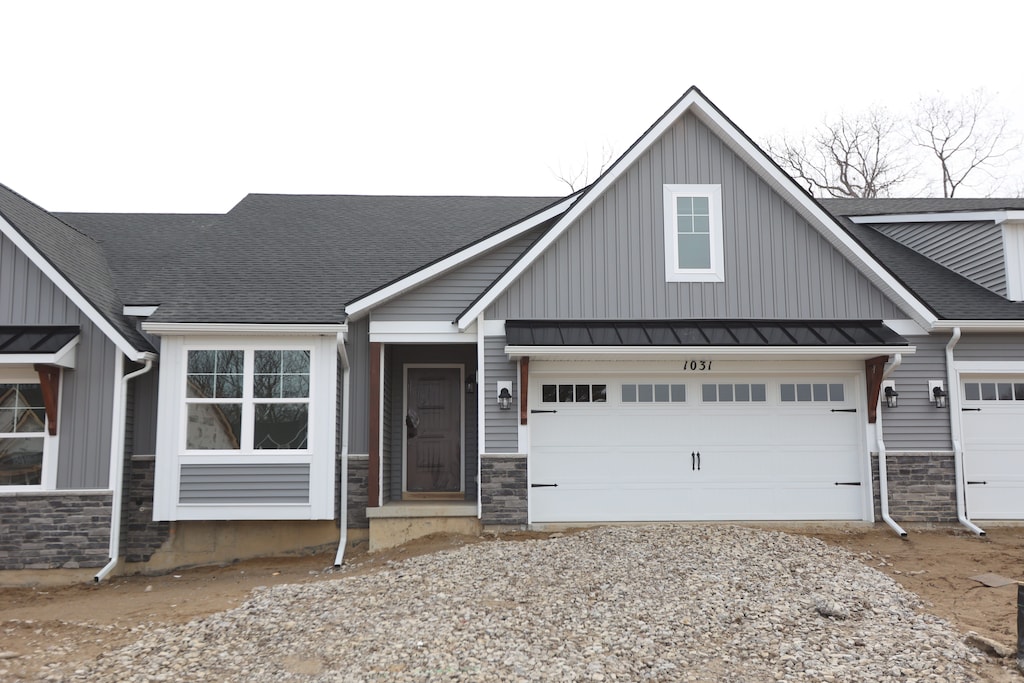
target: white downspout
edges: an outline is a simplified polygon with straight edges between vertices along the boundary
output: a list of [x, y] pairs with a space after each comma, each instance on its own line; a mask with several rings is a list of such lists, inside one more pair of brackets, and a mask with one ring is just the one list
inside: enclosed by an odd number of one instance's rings
[[333, 567], [337, 568], [342, 565], [347, 544], [347, 510], [348, 488], [347, 484], [349, 440], [350, 388], [350, 365], [345, 348], [344, 334], [338, 334], [338, 341], [339, 356], [343, 365], [342, 382], [342, 400], [343, 404], [342, 419], [341, 455], [340, 494], [340, 534], [339, 543]]
[[[123, 376], [115, 389], [115, 428], [112, 437], [112, 460], [113, 470], [111, 474], [112, 500], [112, 513], [109, 552], [110, 561], [93, 577], [95, 582], [101, 582], [118, 564], [120, 551], [121, 509], [123, 502], [124, 444], [125, 440], [128, 381], [149, 372], [153, 366], [153, 359], [146, 359], [143, 368]], [[123, 355], [118, 353], [116, 363], [116, 372], [119, 377], [123, 369]]]
[[[889, 510], [886, 453], [886, 449], [883, 438], [882, 414], [880, 397], [879, 404], [876, 410], [876, 427], [879, 475], [879, 491], [882, 519], [902, 538], [907, 538], [907, 532], [891, 518]], [[881, 380], [885, 381], [902, 363], [902, 355], [898, 353], [893, 356], [893, 362], [883, 374]]]
[[950, 414], [950, 426], [954, 458], [957, 513], [958, 521], [974, 533], [980, 536], [986, 536], [985, 531], [978, 527], [968, 518], [966, 510], [966, 495], [963, 471], [962, 431], [961, 420], [961, 401], [959, 381], [954, 365], [954, 357], [953, 350], [960, 340], [961, 334], [961, 327], [955, 327], [950, 340], [946, 346], [947, 386], [947, 395]]
[[477, 319], [477, 371], [476, 375], [477, 389], [478, 430], [477, 461], [477, 518], [482, 520], [482, 457], [485, 450], [486, 440], [486, 411], [485, 396], [486, 392], [484, 316], [482, 313]]

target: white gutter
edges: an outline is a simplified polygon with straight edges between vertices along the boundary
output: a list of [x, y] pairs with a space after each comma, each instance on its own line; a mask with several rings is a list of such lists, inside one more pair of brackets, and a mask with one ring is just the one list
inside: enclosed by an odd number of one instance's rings
[[[153, 359], [145, 359], [145, 367], [121, 377], [120, 383], [115, 386], [114, 406], [115, 424], [111, 448], [112, 471], [111, 476], [112, 500], [112, 511], [109, 552], [109, 561], [94, 577], [95, 582], [100, 582], [116, 567], [119, 561], [120, 549], [121, 509], [123, 502], [124, 446], [125, 439], [128, 381], [147, 373], [153, 368]], [[117, 376], [120, 376], [123, 369], [123, 355], [118, 352], [115, 364]]]
[[343, 365], [342, 390], [342, 400], [343, 404], [342, 421], [340, 490], [340, 534], [339, 543], [333, 567], [337, 568], [342, 565], [347, 544], [347, 520], [348, 482], [347, 477], [348, 469], [349, 431], [350, 397], [350, 365], [345, 347], [344, 334], [338, 333], [338, 344], [339, 356]]
[[978, 527], [968, 518], [966, 508], [966, 496], [963, 467], [962, 432], [961, 418], [962, 414], [959, 380], [954, 365], [954, 357], [953, 350], [960, 340], [962, 330], [956, 326], [946, 348], [947, 386], [947, 396], [950, 415], [950, 426], [954, 458], [957, 513], [958, 521], [974, 533], [980, 536], [986, 536], [985, 531]]
[[[882, 519], [902, 538], [907, 538], [907, 532], [893, 520], [889, 513], [888, 488], [887, 475], [886, 452], [883, 436], [881, 401], [881, 396], [876, 411], [876, 427], [879, 476], [879, 491]], [[893, 363], [883, 374], [882, 381], [886, 380], [902, 363], [902, 355], [898, 353], [893, 355]]]

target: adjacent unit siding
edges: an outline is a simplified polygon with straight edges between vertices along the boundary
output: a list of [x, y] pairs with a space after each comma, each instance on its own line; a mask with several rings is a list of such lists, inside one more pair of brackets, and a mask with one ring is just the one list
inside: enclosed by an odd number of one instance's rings
[[81, 329], [81, 340], [77, 348], [76, 369], [63, 371], [60, 401], [59, 444], [57, 478], [57, 489], [105, 489], [109, 487], [109, 474], [116, 347], [23, 253], [4, 237], [0, 236], [0, 325], [78, 325]]
[[310, 480], [310, 466], [305, 463], [286, 464], [277, 463], [264, 465], [252, 464], [185, 464], [181, 466], [179, 497], [179, 504], [305, 504], [309, 502]]
[[1018, 334], [977, 334], [969, 332], [965, 332], [954, 350], [955, 361], [1024, 361], [1024, 335]]
[[436, 279], [424, 284], [412, 291], [375, 309], [372, 318], [377, 321], [399, 320], [404, 321], [427, 321], [434, 320], [453, 321], [478, 297], [481, 292], [503, 273], [514, 260], [527, 249], [548, 226], [546, 225], [530, 231], [507, 243]]
[[519, 452], [518, 441], [518, 409], [505, 411], [498, 408], [496, 383], [502, 381], [513, 381], [513, 394], [517, 406], [520, 393], [517, 362], [509, 361], [504, 351], [506, 339], [502, 337], [485, 337], [485, 369], [486, 385], [483, 389], [485, 393], [485, 446], [482, 450], [488, 453], [515, 453]]
[[952, 449], [949, 409], [936, 409], [933, 403], [929, 401], [928, 380], [946, 380], [945, 346], [949, 339], [933, 336], [907, 337], [911, 345], [916, 347], [916, 353], [902, 355], [902, 363], [890, 377], [895, 383], [899, 398], [898, 407], [893, 409], [886, 408], [883, 400], [879, 409], [883, 428], [884, 439], [887, 450], [904, 451], [942, 451]]
[[[887, 319], [908, 317], [756, 173], [694, 116], [688, 114], [668, 130], [513, 284], [486, 310], [487, 319], [543, 318], [628, 319], [687, 318], [838, 318]], [[666, 282], [663, 205], [663, 185], [673, 183], [721, 184], [725, 251], [725, 283]]]
[[990, 221], [954, 222], [874, 225], [875, 229], [946, 267], [1002, 296], [1006, 296], [1007, 288], [1003, 247], [1002, 229]]

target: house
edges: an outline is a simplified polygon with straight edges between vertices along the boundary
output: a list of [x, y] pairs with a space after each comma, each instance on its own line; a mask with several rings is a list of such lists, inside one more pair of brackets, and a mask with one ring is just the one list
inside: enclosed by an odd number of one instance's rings
[[1024, 414], [1024, 200], [816, 200], [810, 197], [697, 88], [691, 88], [590, 187], [566, 197], [248, 196], [225, 215], [52, 214], [0, 185], [0, 570], [64, 570], [101, 579], [116, 569], [143, 571], [335, 544], [340, 559], [348, 543], [365, 538], [377, 549], [429, 532], [608, 522], [707, 520], [882, 520], [903, 534], [902, 522], [956, 521], [981, 534], [980, 520], [1024, 520], [1024, 434], [1012, 427]]

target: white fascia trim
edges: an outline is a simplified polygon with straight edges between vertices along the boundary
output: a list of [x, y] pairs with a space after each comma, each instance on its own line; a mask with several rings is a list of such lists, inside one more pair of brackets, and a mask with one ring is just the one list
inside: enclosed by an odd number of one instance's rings
[[966, 374], [990, 374], [994, 375], [1015, 374], [1020, 374], [1024, 373], [1024, 362], [1020, 361], [954, 361], [954, 367], [959, 373]]
[[123, 315], [137, 317], [148, 317], [153, 315], [157, 310], [159, 306], [151, 305], [144, 306], [142, 305], [125, 305], [122, 311]]
[[932, 222], [965, 222], [992, 221], [997, 224], [1007, 221], [1017, 221], [1024, 220], [1024, 211], [1003, 210], [1005, 211], [946, 212], [907, 214], [897, 214], [862, 216], [851, 216], [847, 219], [856, 224], [909, 223]]
[[1024, 332], [1024, 320], [969, 320], [965, 321], [949, 320], [940, 320], [933, 324], [932, 330], [951, 330], [958, 327], [964, 330], [982, 331], [991, 332]]
[[143, 322], [142, 327], [144, 331], [159, 335], [194, 335], [213, 334], [236, 335], [261, 335], [268, 334], [291, 335], [334, 335], [347, 332], [347, 325], [343, 323], [322, 323], [306, 324], [300, 323], [278, 324], [262, 323], [258, 324], [246, 323], [163, 323]]
[[492, 236], [469, 246], [433, 264], [411, 274], [383, 288], [350, 303], [345, 309], [350, 320], [354, 320], [365, 315], [368, 310], [402, 294], [467, 262], [525, 233], [553, 217], [563, 213], [576, 198], [575, 194], [556, 202], [546, 209], [506, 228]]
[[31, 262], [77, 307], [131, 360], [136, 361], [156, 357], [151, 353], [138, 350], [108, 321], [62, 273], [58, 270], [16, 229], [4, 219], [0, 217], [0, 232], [28, 257]]
[[924, 323], [930, 326], [937, 318], [928, 308], [887, 271], [838, 225], [837, 219], [823, 209], [774, 164], [729, 121], [714, 108], [695, 88], [691, 88], [640, 140], [610, 168], [524, 256], [488, 289], [478, 302], [466, 311], [457, 321], [460, 328], [465, 328], [522, 274], [582, 213], [669, 128], [688, 110], [693, 109], [698, 116], [734, 145], [745, 159], [771, 180], [773, 185], [818, 222], [846, 255], [861, 263], [900, 301]]
[[59, 350], [51, 354], [8, 354], [0, 355], [0, 365], [26, 364], [41, 364], [52, 365], [72, 369], [76, 368], [76, 348], [80, 340], [80, 334]]
[[484, 320], [483, 325], [483, 335], [486, 337], [496, 337], [505, 336], [505, 320]]
[[613, 346], [505, 346], [504, 351], [512, 359], [524, 357], [591, 357], [598, 356], [615, 357], [706, 357], [755, 356], [790, 357], [870, 357], [895, 353], [912, 354], [916, 352], [916, 347], [867, 346], [791, 347], [741, 346], [729, 347], [687, 346], [655, 346], [645, 347]]
[[408, 342], [443, 343], [475, 343], [477, 339], [475, 327], [461, 331], [450, 322], [442, 321], [371, 321], [369, 327], [369, 338], [371, 342], [394, 343]]

